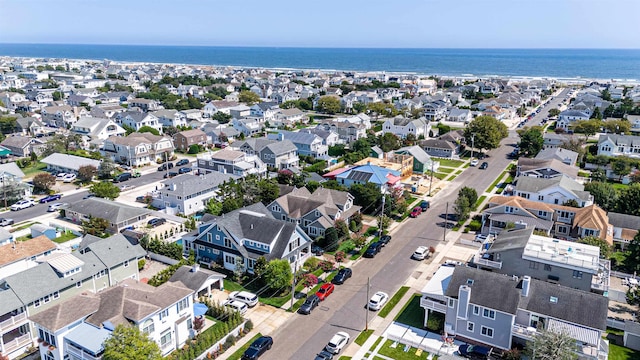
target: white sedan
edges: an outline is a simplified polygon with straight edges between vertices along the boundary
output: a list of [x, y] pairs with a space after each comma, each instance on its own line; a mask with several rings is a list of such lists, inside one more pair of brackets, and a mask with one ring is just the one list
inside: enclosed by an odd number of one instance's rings
[[67, 175], [66, 173], [58, 173], [56, 176], [56, 181], [63, 181], [64, 179]]
[[470, 166], [477, 166], [479, 162], [478, 159], [472, 159], [470, 162]]
[[60, 210], [62, 206], [67, 205], [69, 204], [63, 203], [56, 203], [49, 205], [47, 212], [54, 212]]
[[77, 177], [75, 174], [69, 173], [71, 174], [66, 174], [63, 179], [63, 182], [66, 183], [70, 183], [74, 181]]
[[21, 200], [15, 203], [16, 204], [11, 205], [10, 209], [13, 211], [16, 211], [24, 209], [31, 207], [35, 205], [33, 201], [31, 200]]
[[329, 353], [335, 354], [339, 353], [345, 346], [348, 342], [350, 337], [348, 333], [342, 331], [335, 334], [328, 343], [325, 348]]
[[412, 256], [413, 259], [420, 260], [424, 260], [427, 256], [429, 249], [427, 246], [419, 246], [414, 252]]
[[369, 310], [373, 310], [376, 311], [381, 309], [384, 304], [388, 301], [389, 297], [386, 293], [379, 291], [374, 294], [370, 300], [367, 306]]

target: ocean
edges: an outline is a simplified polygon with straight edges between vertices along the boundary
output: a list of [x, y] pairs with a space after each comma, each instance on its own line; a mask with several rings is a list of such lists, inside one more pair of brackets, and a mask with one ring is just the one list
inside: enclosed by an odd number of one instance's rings
[[430, 75], [467, 76], [490, 76], [576, 78], [631, 80], [640, 79], [640, 49], [397, 49], [347, 48], [302, 48], [246, 47], [172, 46], [28, 44], [0, 44], [0, 56], [109, 60], [118, 61], [214, 65], [269, 68], [404, 72]]

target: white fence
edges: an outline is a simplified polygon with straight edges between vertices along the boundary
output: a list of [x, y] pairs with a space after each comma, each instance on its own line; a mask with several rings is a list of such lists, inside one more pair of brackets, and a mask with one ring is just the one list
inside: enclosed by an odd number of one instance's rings
[[384, 336], [389, 339], [408, 346], [421, 349], [435, 355], [438, 355], [439, 359], [448, 360], [457, 360], [462, 358], [454, 354], [457, 352], [458, 346], [464, 343], [454, 340], [453, 345], [446, 345], [441, 335], [394, 322], [385, 330]]

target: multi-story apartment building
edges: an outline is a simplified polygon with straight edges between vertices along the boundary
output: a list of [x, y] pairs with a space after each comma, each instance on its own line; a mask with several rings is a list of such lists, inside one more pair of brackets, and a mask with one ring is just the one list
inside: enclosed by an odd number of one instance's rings
[[158, 160], [167, 160], [173, 156], [174, 147], [171, 139], [163, 136], [159, 136], [148, 133], [132, 133], [125, 137], [109, 137], [104, 143], [102, 151], [105, 156], [110, 156], [114, 161], [132, 166], [139, 166], [154, 163]]

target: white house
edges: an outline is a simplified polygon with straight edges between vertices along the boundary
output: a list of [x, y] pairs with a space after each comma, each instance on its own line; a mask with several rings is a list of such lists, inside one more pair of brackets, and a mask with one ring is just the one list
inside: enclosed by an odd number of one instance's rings
[[597, 154], [615, 157], [620, 156], [625, 156], [635, 158], [640, 158], [640, 136], [611, 134], [601, 134], [599, 137]]
[[406, 138], [410, 133], [417, 139], [420, 137], [428, 137], [431, 126], [427, 120], [423, 118], [417, 119], [412, 119], [401, 116], [397, 116], [397, 117], [386, 119], [382, 127], [383, 133], [391, 133], [401, 138]]
[[581, 208], [593, 204], [593, 197], [589, 192], [584, 190], [584, 186], [568, 176], [562, 175], [562, 176], [551, 178], [538, 178], [526, 176], [517, 177], [514, 194], [526, 199], [552, 204], [557, 204], [561, 205], [570, 200], [575, 200]]
[[205, 209], [207, 202], [211, 199], [217, 197], [219, 186], [223, 183], [230, 180], [240, 178], [237, 176], [219, 172], [213, 172], [203, 175], [183, 174], [171, 179], [165, 180], [162, 182], [164, 186], [154, 196], [152, 204], [156, 207], [161, 209], [165, 209], [169, 212], [177, 213], [188, 216]]
[[128, 126], [132, 128], [136, 131], [140, 130], [143, 127], [147, 126], [157, 130], [160, 134], [163, 131], [162, 126], [157, 117], [151, 113], [147, 113], [136, 111], [127, 111], [120, 114], [116, 115], [116, 119], [120, 124]]
[[173, 155], [174, 147], [172, 140], [167, 137], [154, 135], [150, 133], [133, 133], [125, 137], [111, 137], [104, 141], [103, 154], [111, 157], [114, 161], [132, 166], [138, 166], [145, 165], [156, 162], [158, 160], [165, 160], [169, 158]]
[[110, 119], [90, 117], [81, 117], [77, 122], [73, 124], [71, 131], [81, 135], [89, 136], [92, 140], [96, 139], [105, 140], [111, 136], [123, 136], [127, 131]]
[[187, 119], [184, 113], [174, 109], [164, 109], [153, 112], [153, 115], [157, 117], [159, 122], [164, 126], [168, 127], [171, 126], [175, 127], [188, 126]]

